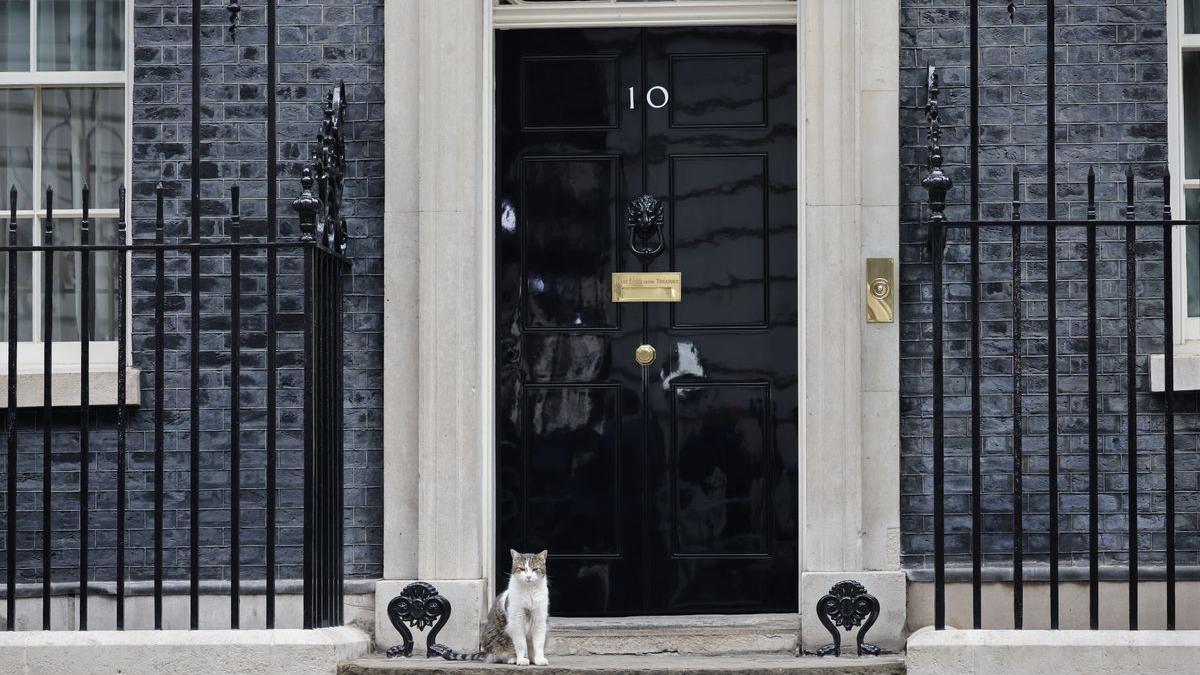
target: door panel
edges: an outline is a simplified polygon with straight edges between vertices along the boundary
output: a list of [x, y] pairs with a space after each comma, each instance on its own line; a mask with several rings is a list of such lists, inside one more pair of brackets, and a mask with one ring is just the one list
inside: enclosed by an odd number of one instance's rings
[[559, 129], [615, 129], [619, 127], [618, 96], [617, 88], [620, 81], [618, 56], [614, 54], [595, 55], [539, 56], [530, 55], [521, 60], [521, 93], [523, 129], [528, 130]]
[[745, 53], [692, 53], [671, 55], [669, 78], [674, 103], [671, 107], [670, 118], [672, 127], [761, 126], [766, 123], [767, 97], [767, 54], [762, 52]]
[[539, 550], [553, 546], [557, 554], [580, 555], [618, 555], [620, 498], [620, 452], [621, 405], [619, 388], [615, 386], [552, 386], [530, 385], [525, 388], [526, 477], [524, 510], [528, 521], [528, 549]]
[[673, 514], [673, 556], [741, 554], [767, 555], [769, 551], [770, 445], [769, 409], [770, 389], [767, 383], [739, 384], [706, 382], [672, 386], [672, 454], [674, 461], [671, 510]]
[[[672, 214], [670, 231], [674, 268], [682, 273], [683, 296], [688, 301], [673, 307], [673, 327], [766, 326], [768, 314], [767, 292], [767, 157], [763, 155], [671, 155], [668, 207]], [[721, 260], [723, 264], [713, 265], [713, 260]]]
[[523, 162], [521, 180], [522, 203], [526, 205], [523, 250], [525, 264], [526, 296], [525, 329], [615, 328], [618, 311], [610, 296], [610, 279], [616, 265], [618, 216], [617, 203], [620, 192], [620, 157], [610, 156], [528, 157]]
[[[551, 603], [558, 616], [795, 611], [797, 598], [796, 207], [795, 28], [733, 28], [504, 31], [497, 34], [497, 430], [498, 502], [497, 573], [507, 576], [508, 548], [550, 551]], [[664, 203], [667, 250], [645, 266], [629, 249], [624, 212], [629, 200], [648, 193]], [[682, 303], [612, 303], [612, 271], [681, 271]], [[632, 358], [639, 343], [656, 347], [658, 361], [643, 369]]]

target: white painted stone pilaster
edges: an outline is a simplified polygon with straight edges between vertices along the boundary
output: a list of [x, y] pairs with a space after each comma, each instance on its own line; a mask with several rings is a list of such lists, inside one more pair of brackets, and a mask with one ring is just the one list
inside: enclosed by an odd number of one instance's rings
[[[899, 0], [867, 0], [859, 13], [858, 64], [861, 196], [862, 258], [889, 257], [896, 260], [895, 294], [899, 292], [900, 143], [899, 138]], [[863, 567], [868, 570], [899, 570], [899, 549], [900, 456], [899, 435], [900, 413], [899, 404], [899, 314], [893, 324], [859, 324], [862, 336], [862, 471]], [[865, 271], [859, 268], [860, 304], [865, 301]]]
[[870, 257], [898, 258], [899, 184], [898, 131], [899, 79], [899, 0], [805, 0], [800, 6], [799, 35], [801, 54], [802, 147], [801, 298], [803, 323], [801, 352], [804, 387], [801, 514], [803, 523], [801, 592], [802, 642], [809, 651], [831, 640], [815, 615], [815, 603], [836, 581], [855, 578], [879, 598], [884, 610], [869, 637], [883, 648], [902, 648], [905, 611], [905, 578], [899, 570], [899, 398], [898, 323], [869, 325], [865, 320], [865, 260]]
[[419, 278], [418, 342], [419, 346], [418, 428], [419, 512], [418, 575], [430, 579], [482, 579], [483, 499], [480, 387], [482, 362], [479, 336], [481, 323], [480, 243], [483, 227], [478, 206], [484, 190], [479, 177], [483, 153], [480, 98], [486, 84], [481, 70], [485, 3], [422, 0], [419, 4], [418, 94]]
[[415, 132], [419, 119], [416, 93], [418, 89], [417, 55], [419, 50], [417, 0], [399, 0], [385, 4], [385, 221], [384, 254], [385, 297], [384, 312], [384, 577], [389, 579], [410, 578], [417, 574], [418, 454], [417, 403], [419, 399], [418, 288], [419, 205], [417, 176], [418, 136]]
[[475, 0], [389, 0], [385, 9], [387, 105], [387, 171], [385, 329], [385, 580], [377, 586], [376, 641], [382, 647], [399, 641], [386, 616], [386, 605], [410, 579], [431, 581], [453, 603], [453, 618], [438, 640], [463, 649], [473, 648], [485, 603], [484, 566], [488, 518], [481, 387], [486, 366], [480, 344], [484, 308], [481, 203], [485, 193], [481, 168], [485, 161], [482, 114], [490, 76], [484, 73], [485, 17], [489, 4]]

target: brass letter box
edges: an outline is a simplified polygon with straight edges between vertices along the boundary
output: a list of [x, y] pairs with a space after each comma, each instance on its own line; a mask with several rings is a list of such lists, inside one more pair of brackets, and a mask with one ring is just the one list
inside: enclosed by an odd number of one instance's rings
[[681, 302], [681, 272], [648, 272], [646, 273], [612, 273], [612, 302]]

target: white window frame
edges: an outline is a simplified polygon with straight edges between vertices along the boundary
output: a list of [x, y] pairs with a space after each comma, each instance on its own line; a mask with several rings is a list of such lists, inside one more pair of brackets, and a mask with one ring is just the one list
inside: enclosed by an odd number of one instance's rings
[[[124, 0], [124, 69], [113, 71], [38, 71], [38, 1], [32, 0], [30, 4], [30, 71], [0, 72], [0, 89], [34, 89], [34, 158], [32, 208], [17, 210], [18, 221], [32, 222], [33, 243], [41, 243], [44, 215], [44, 188], [41, 173], [41, 111], [42, 91], [47, 88], [124, 88], [124, 184], [128, 186], [132, 163], [133, 72], [134, 40], [133, 21], [135, 0]], [[44, 359], [44, 343], [39, 341], [41, 329], [41, 298], [42, 255], [34, 254], [32, 268], [34, 295], [31, 333], [35, 340], [18, 342], [18, 406], [41, 406], [41, 381]], [[54, 404], [63, 406], [78, 405], [79, 398], [77, 386], [81, 369], [81, 342], [55, 340], [52, 365]], [[92, 388], [91, 403], [99, 405], [115, 403], [117, 357], [118, 341], [90, 341], [89, 346], [89, 369]], [[7, 334], [0, 338], [0, 384], [7, 380]], [[132, 406], [138, 403], [137, 369], [130, 368], [131, 378], [127, 399]], [[91, 208], [88, 215], [93, 218], [118, 218], [118, 208]], [[55, 207], [54, 219], [82, 218], [82, 210]], [[125, 322], [127, 339], [131, 316], [128, 292], [131, 272], [126, 264], [126, 283]], [[126, 190], [126, 214], [131, 212], [131, 190]], [[7, 197], [5, 192], [3, 218], [6, 227], [8, 218]], [[126, 234], [127, 244], [132, 232], [130, 227]], [[96, 379], [97, 374], [110, 376]]]
[[661, 0], [655, 2], [624, 2], [620, 0], [567, 0], [556, 2], [528, 2], [524, 0], [513, 0], [515, 4], [500, 4], [500, 0], [491, 0], [493, 28], [500, 30], [509, 29], [636, 26], [641, 27], [720, 25], [783, 25], [796, 23], [799, 2], [795, 0]]
[[[1173, 179], [1171, 199], [1174, 217], [1178, 219], [1186, 218], [1185, 190], [1200, 189], [1200, 179], [1187, 180], [1185, 176], [1184, 109], [1182, 59], [1184, 52], [1200, 52], [1200, 34], [1184, 35], [1184, 2], [1180, 0], [1168, 0], [1167, 9], [1168, 56], [1168, 162]], [[1173, 311], [1175, 328], [1175, 342], [1189, 352], [1200, 353], [1200, 317], [1189, 317], [1187, 313], [1188, 299], [1186, 230], [1178, 226], [1173, 232], [1172, 260], [1175, 278]]]

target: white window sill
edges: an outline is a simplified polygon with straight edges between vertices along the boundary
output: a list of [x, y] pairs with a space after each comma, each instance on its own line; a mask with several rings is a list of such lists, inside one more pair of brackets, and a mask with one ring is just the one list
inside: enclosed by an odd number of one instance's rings
[[[1194, 350], [1190, 345], [1177, 347], [1174, 357], [1174, 391], [1200, 391], [1200, 352]], [[1165, 391], [1165, 354], [1150, 354], [1150, 386], [1152, 392], [1160, 393]]]
[[[98, 365], [90, 368], [89, 389], [89, 406], [115, 406], [117, 402], [117, 390], [118, 370], [115, 365]], [[52, 404], [56, 407], [78, 407], [80, 403], [81, 376], [79, 368], [57, 367], [51, 372], [51, 386]], [[22, 366], [17, 371], [17, 408], [38, 408], [43, 406], [44, 378], [40, 367], [35, 370]], [[140, 368], [126, 368], [126, 405], [135, 406], [140, 405]], [[0, 373], [0, 408], [7, 406], [8, 378], [6, 370]]]

